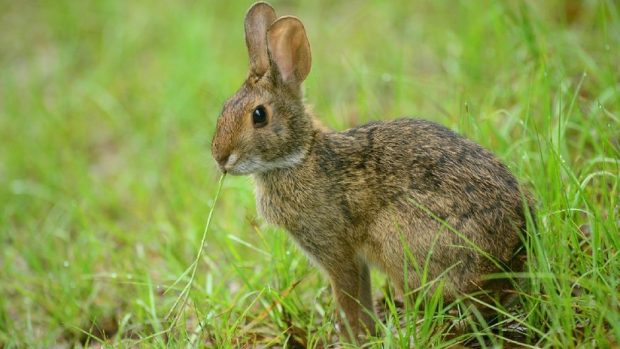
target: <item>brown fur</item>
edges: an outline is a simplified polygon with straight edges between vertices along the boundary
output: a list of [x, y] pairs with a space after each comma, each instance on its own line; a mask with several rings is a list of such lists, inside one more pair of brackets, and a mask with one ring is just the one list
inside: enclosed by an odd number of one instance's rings
[[[252, 69], [243, 86], [224, 106], [212, 144], [213, 155], [224, 171], [234, 174], [254, 174], [258, 207], [267, 222], [285, 227], [297, 243], [329, 276], [337, 300], [354, 332], [374, 329], [374, 322], [367, 312], [372, 310], [371, 289], [368, 265], [372, 264], [387, 274], [398, 291], [413, 290], [421, 286], [420, 270], [429, 256], [427, 280], [441, 278], [445, 300], [451, 301], [465, 293], [484, 291], [493, 298], [510, 285], [506, 280], [486, 281], [485, 275], [505, 270], [520, 271], [522, 266], [515, 254], [521, 246], [519, 232], [525, 229], [522, 194], [514, 177], [492, 153], [440, 125], [424, 120], [404, 119], [388, 122], [374, 122], [342, 132], [333, 132], [320, 127], [306, 110], [302, 101], [301, 84], [310, 70], [310, 51], [302, 23], [294, 17], [283, 17], [259, 30], [247, 31], [248, 23], [265, 23], [276, 16], [266, 3], [258, 3], [251, 8], [246, 17], [246, 41], [257, 43], [260, 53], [248, 45]], [[253, 128], [252, 112], [259, 105], [265, 106], [268, 116], [267, 127]], [[267, 58], [269, 68], [257, 76], [255, 67]]]

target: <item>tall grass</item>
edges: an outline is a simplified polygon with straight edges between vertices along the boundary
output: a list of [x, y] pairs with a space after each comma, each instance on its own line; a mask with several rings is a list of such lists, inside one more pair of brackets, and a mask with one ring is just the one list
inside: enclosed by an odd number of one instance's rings
[[[52, 2], [4, 1], [0, 6], [0, 347], [43, 347], [94, 344], [106, 346], [177, 347], [181, 345], [227, 348], [263, 346], [322, 347], [339, 340], [334, 327], [335, 305], [325, 279], [290, 242], [284, 231], [265, 224], [256, 214], [251, 179], [227, 176], [216, 205], [219, 172], [210, 156], [210, 141], [222, 103], [242, 83], [247, 67], [242, 21], [250, 2], [192, 1], [110, 1], [80, 2], [61, 0]], [[441, 293], [428, 290], [428, 297], [404, 304], [405, 313], [387, 296], [381, 336], [370, 340], [369, 347], [447, 347], [453, 345], [558, 347], [617, 347], [620, 334], [619, 181], [620, 167], [620, 10], [616, 1], [529, 1], [337, 2], [321, 1], [273, 1], [280, 14], [295, 14], [305, 22], [313, 52], [313, 68], [305, 87], [308, 100], [323, 123], [339, 131], [371, 120], [413, 116], [441, 122], [494, 151], [535, 195], [538, 203], [537, 230], [528, 244], [527, 272], [517, 276], [528, 286], [520, 292], [517, 311], [499, 308], [502, 315], [495, 325], [473, 320], [459, 304], [444, 304]], [[191, 278], [185, 271], [200, 250], [206, 216], [211, 206], [216, 208], [183, 312], [174, 327], [165, 317]], [[458, 322], [468, 322], [474, 330], [448, 337]], [[375, 295], [381, 296], [384, 276], [373, 273]]]

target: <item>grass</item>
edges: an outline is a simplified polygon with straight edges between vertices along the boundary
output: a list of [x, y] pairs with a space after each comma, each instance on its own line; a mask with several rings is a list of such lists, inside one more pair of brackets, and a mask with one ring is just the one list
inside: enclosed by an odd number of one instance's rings
[[[247, 67], [242, 21], [250, 2], [186, 1], [117, 1], [80, 2], [61, 0], [50, 2], [4, 1], [0, 5], [0, 348], [93, 345], [108, 347], [252, 347], [257, 346], [324, 347], [338, 338], [334, 330], [334, 303], [326, 281], [279, 229], [264, 224], [255, 211], [252, 181], [246, 177], [226, 177], [216, 204], [219, 174], [208, 147], [222, 102], [242, 83]], [[324, 124], [339, 130], [374, 120], [411, 115], [441, 122], [496, 152], [538, 199], [538, 232], [529, 245], [528, 271], [520, 276], [530, 290], [519, 295], [520, 312], [506, 311], [495, 330], [484, 328], [450, 339], [442, 335], [452, 323], [454, 305], [443, 303], [440, 291], [406, 305], [405, 323], [401, 326], [394, 301], [387, 300], [387, 319], [381, 336], [370, 341], [369, 347], [445, 347], [456, 345], [549, 347], [617, 347], [620, 336], [620, 187], [620, 8], [616, 1], [438, 1], [414, 4], [408, 1], [320, 2], [273, 1], [280, 14], [295, 14], [304, 20], [313, 50], [313, 68], [305, 87], [308, 100]], [[166, 315], [191, 280], [189, 294], [178, 322], [170, 330]], [[194, 279], [186, 272], [200, 247], [204, 225], [211, 209], [213, 216]], [[383, 276], [373, 273], [375, 295], [380, 296]], [[509, 333], [515, 326], [523, 333], [516, 337]]]

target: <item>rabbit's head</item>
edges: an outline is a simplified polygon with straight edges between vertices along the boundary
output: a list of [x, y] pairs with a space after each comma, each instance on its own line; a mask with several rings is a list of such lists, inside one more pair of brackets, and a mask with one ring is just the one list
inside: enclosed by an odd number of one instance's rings
[[245, 18], [245, 33], [250, 65], [249, 74], [243, 85], [225, 104], [217, 122], [217, 127], [212, 143], [212, 154], [222, 170], [232, 174], [242, 174], [259, 173], [275, 169], [294, 166], [303, 160], [308, 150], [313, 131], [313, 120], [305, 112], [302, 100], [301, 84], [310, 71], [311, 61], [310, 48], [303, 25], [299, 19], [287, 16], [276, 19], [275, 10], [269, 5], [260, 1], [251, 7]]

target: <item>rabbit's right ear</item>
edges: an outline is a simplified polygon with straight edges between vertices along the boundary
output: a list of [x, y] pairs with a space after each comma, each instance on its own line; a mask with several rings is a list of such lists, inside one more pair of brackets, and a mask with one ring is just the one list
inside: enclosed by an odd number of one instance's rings
[[309, 44], [303, 24], [298, 18], [290, 16], [286, 16], [278, 19], [272, 24], [267, 33], [269, 54], [279, 73], [281, 80], [286, 84], [296, 89], [298, 89], [309, 73], [311, 66], [311, 54]]
[[257, 2], [247, 12], [244, 25], [245, 31], [246, 44], [248, 51], [250, 63], [250, 71], [252, 75], [259, 77], [265, 74], [270, 67], [267, 44], [267, 33], [268, 29], [277, 18], [274, 9], [268, 4], [264, 2]]

